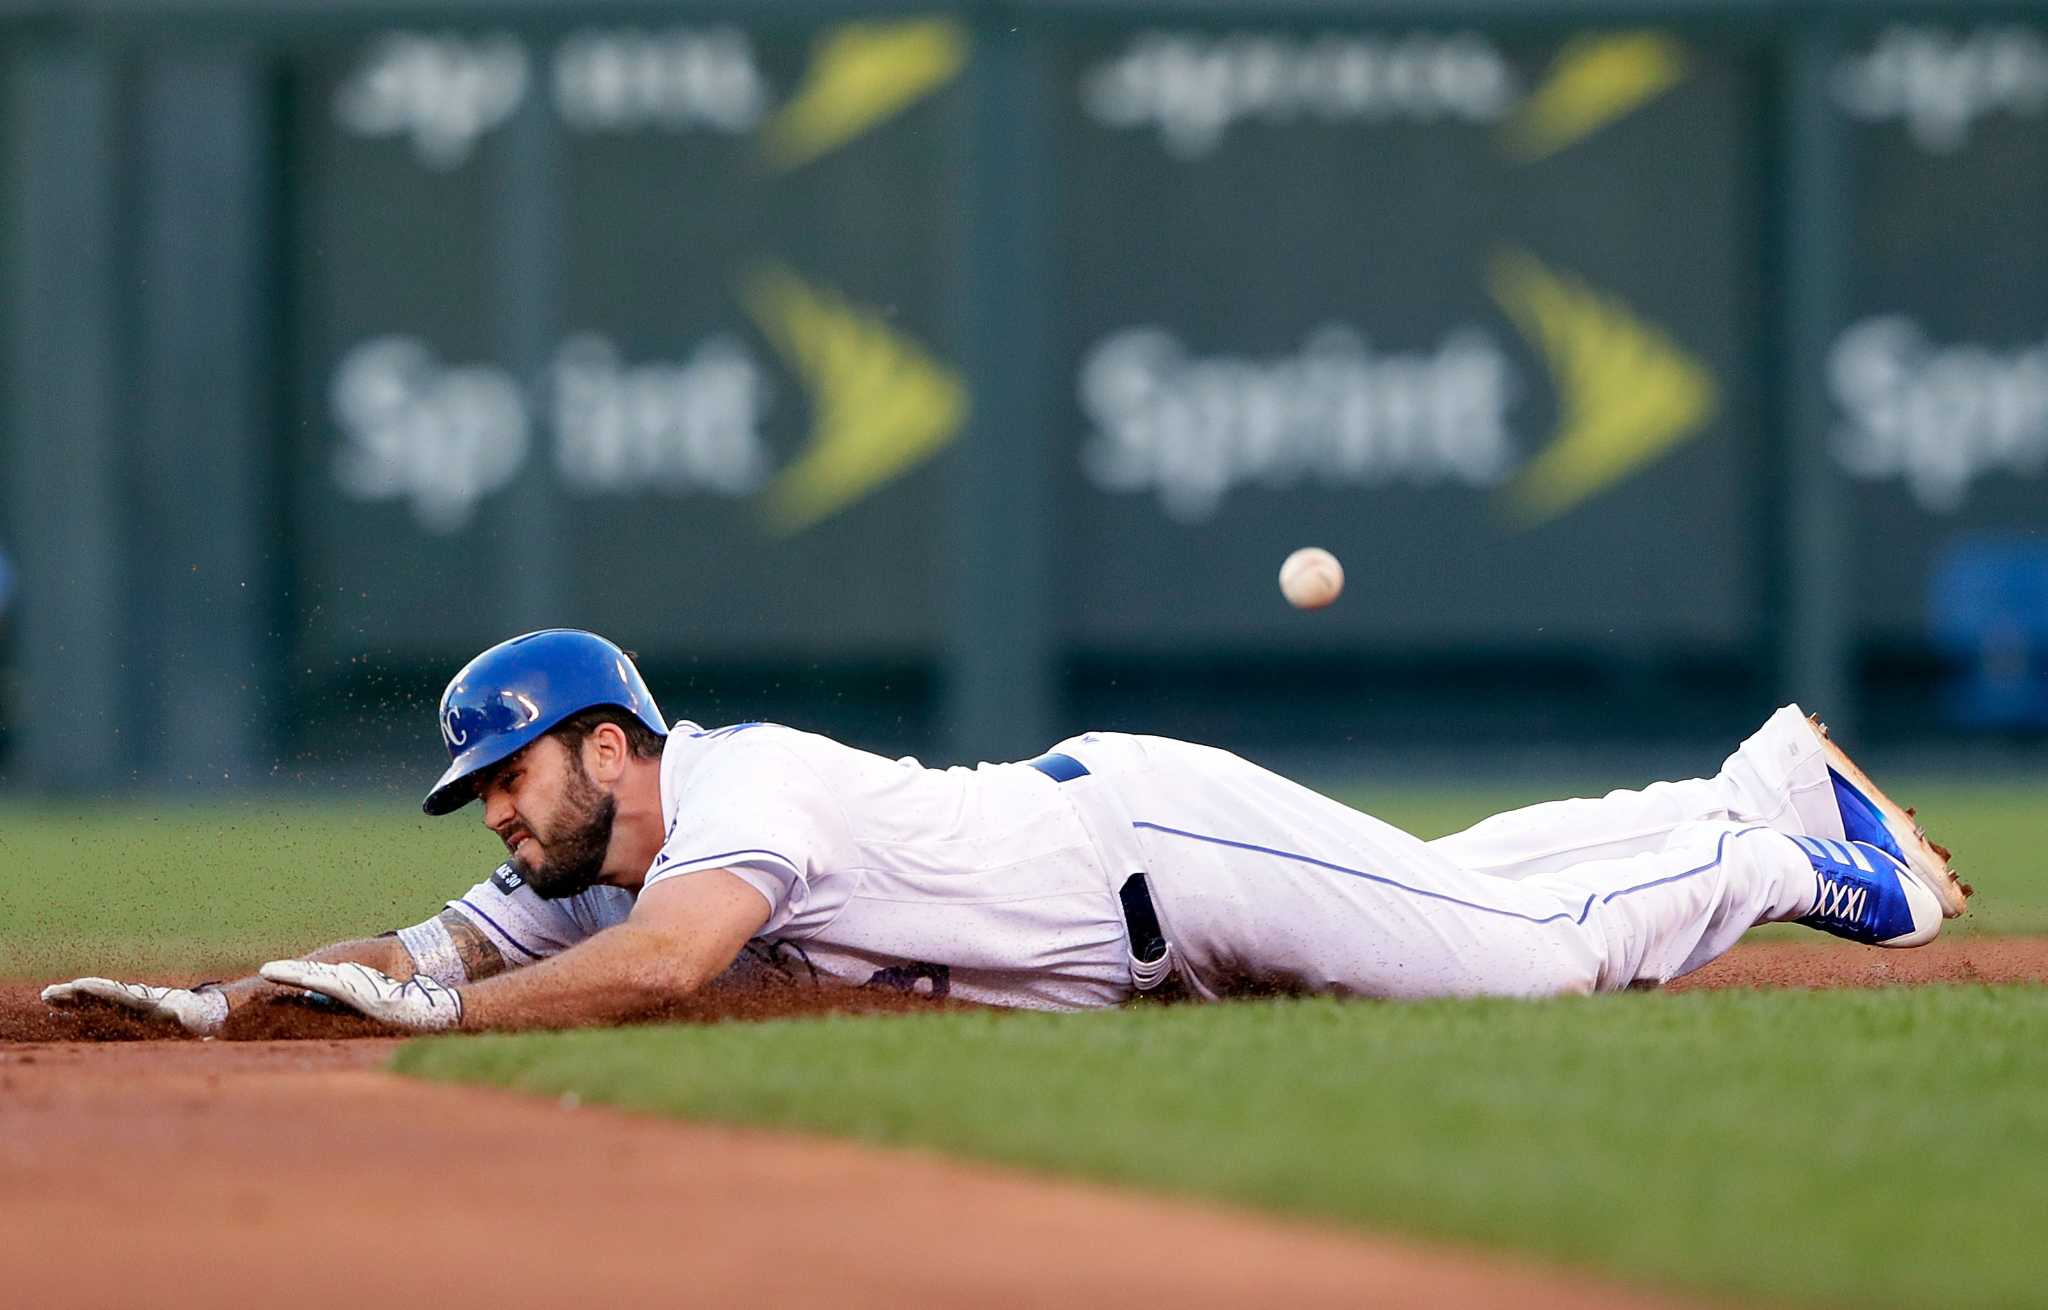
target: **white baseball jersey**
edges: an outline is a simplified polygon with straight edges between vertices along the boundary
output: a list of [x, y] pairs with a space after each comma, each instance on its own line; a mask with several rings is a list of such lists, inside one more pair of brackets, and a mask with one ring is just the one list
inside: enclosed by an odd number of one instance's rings
[[[659, 775], [668, 832], [645, 885], [707, 869], [727, 869], [759, 892], [771, 911], [759, 939], [782, 969], [837, 982], [880, 985], [1006, 1006], [1076, 1008], [1116, 1004], [1132, 993], [1120, 903], [1074, 810], [1053, 780], [1024, 763], [928, 770], [913, 759], [892, 760], [780, 725], [744, 724], [708, 731], [686, 721], [671, 730]], [[511, 963], [524, 963], [554, 953], [627, 915], [632, 894], [603, 886], [560, 901], [544, 901], [503, 871], [450, 905], [489, 933]]]
[[[770, 917], [737, 969], [765, 965], [822, 981], [889, 986], [1007, 1006], [1079, 1008], [1117, 1004], [1135, 993], [1118, 888], [1131, 873], [1146, 873], [1179, 979], [1205, 999], [1253, 989], [1390, 996], [1563, 994], [1664, 981], [1711, 961], [1757, 922], [1795, 918], [1812, 910], [1813, 870], [1789, 835], [1842, 836], [1820, 743], [1796, 707], [1786, 707], [1743, 745], [1714, 777], [1525, 808], [1429, 843], [1223, 751], [1162, 738], [1089, 733], [1054, 747], [1082, 767], [1064, 783], [1025, 763], [930, 769], [778, 725], [675, 726], [664, 750], [659, 780], [668, 833], [646, 883], [722, 867], [760, 893]], [[546, 902], [504, 870], [450, 905], [486, 931], [514, 965], [550, 955], [629, 915], [633, 894], [606, 886]]]

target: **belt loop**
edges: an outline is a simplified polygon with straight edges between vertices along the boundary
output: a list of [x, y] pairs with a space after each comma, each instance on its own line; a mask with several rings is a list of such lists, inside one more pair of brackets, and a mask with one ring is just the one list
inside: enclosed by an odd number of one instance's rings
[[1109, 779], [1093, 773], [1075, 757], [1053, 751], [1026, 763], [1060, 783], [1102, 861], [1110, 886], [1116, 890], [1127, 932], [1127, 957], [1134, 987], [1142, 994], [1169, 1000], [1183, 994], [1176, 971], [1178, 958], [1158, 918], [1134, 825]]
[[1173, 999], [1183, 995], [1175, 973], [1176, 958], [1171, 943], [1166, 939], [1150, 894], [1147, 874], [1137, 873], [1126, 879], [1119, 893], [1129, 937], [1129, 960], [1134, 986], [1141, 993], [1164, 999]]

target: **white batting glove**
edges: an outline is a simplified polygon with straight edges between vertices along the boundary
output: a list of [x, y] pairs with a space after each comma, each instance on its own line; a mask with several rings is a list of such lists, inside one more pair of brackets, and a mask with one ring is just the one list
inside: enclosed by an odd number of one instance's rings
[[226, 996], [218, 991], [152, 986], [97, 977], [86, 977], [44, 988], [40, 997], [51, 1005], [66, 1005], [98, 1000], [155, 1019], [170, 1019], [195, 1036], [212, 1036], [222, 1028], [230, 1009]]
[[282, 960], [264, 964], [258, 972], [266, 981], [318, 993], [340, 1002], [375, 1020], [416, 1031], [437, 1031], [456, 1027], [461, 1021], [462, 1003], [458, 992], [422, 974], [404, 982], [358, 963], [331, 964], [299, 960]]

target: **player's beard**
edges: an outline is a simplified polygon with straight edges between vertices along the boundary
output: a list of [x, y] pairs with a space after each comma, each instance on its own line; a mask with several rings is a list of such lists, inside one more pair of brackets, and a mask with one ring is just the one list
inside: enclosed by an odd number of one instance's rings
[[532, 833], [545, 853], [541, 863], [534, 865], [515, 855], [511, 862], [528, 887], [544, 899], [563, 899], [587, 890], [599, 881], [611, 842], [616, 815], [616, 798], [599, 788], [572, 753], [560, 810], [546, 833], [536, 830]]

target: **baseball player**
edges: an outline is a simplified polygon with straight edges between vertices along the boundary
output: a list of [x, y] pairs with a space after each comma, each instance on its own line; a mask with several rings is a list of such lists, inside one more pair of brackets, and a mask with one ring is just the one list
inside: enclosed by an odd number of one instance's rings
[[386, 1022], [414, 1030], [583, 1025], [643, 1016], [711, 984], [742, 985], [766, 975], [905, 989], [1003, 1006], [1062, 1009], [1111, 1006], [1148, 993], [1206, 999], [1273, 991], [1382, 997], [1547, 996], [1659, 984], [1713, 961], [1754, 925], [1785, 920], [1879, 947], [1924, 945], [1968, 895], [1939, 849], [1795, 705], [1779, 710], [1710, 777], [1528, 807], [1429, 843], [1220, 750], [1159, 737], [1087, 732], [1030, 761], [931, 770], [775, 724], [669, 725], [628, 656], [595, 633], [548, 629], [493, 646], [457, 673], [440, 702], [441, 731], [452, 761], [423, 804], [438, 816], [475, 802], [510, 856], [498, 871], [430, 919], [393, 934], [263, 965], [259, 978], [183, 990], [85, 978], [46, 989], [50, 1001], [110, 1000], [211, 1032], [238, 1003], [274, 985], [320, 993]]

